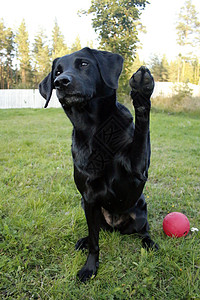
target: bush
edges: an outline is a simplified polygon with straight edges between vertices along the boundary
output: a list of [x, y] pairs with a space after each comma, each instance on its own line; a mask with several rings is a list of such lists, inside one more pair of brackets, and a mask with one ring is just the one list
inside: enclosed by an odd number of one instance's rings
[[161, 97], [161, 96], [154, 98], [151, 100], [152, 104], [152, 107], [160, 109], [167, 111], [178, 112], [194, 112], [198, 114], [200, 113], [200, 97], [196, 97], [186, 96], [182, 97], [177, 95], [175, 95], [171, 97]]
[[165, 97], [159, 96], [152, 99], [152, 107], [153, 107], [169, 111], [178, 112], [195, 112], [200, 113], [200, 97], [194, 97], [192, 96], [193, 90], [189, 85], [187, 81], [186, 83], [180, 84], [174, 86], [173, 91], [174, 95], [171, 97]]
[[174, 97], [173, 95], [174, 103], [174, 104], [178, 104], [179, 105], [183, 102], [185, 98], [192, 98], [193, 89], [189, 87], [189, 85], [187, 81], [186, 83], [175, 85], [173, 90], [174, 92]]

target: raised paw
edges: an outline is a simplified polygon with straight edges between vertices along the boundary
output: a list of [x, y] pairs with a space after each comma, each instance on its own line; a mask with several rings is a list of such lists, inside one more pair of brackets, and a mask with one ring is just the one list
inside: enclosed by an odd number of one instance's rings
[[[141, 66], [136, 73], [134, 73], [129, 82], [130, 85], [132, 90], [131, 93], [131, 98], [132, 96], [134, 106], [138, 106], [136, 107], [143, 106], [150, 106], [150, 97], [153, 91], [154, 87], [154, 80], [148, 68]], [[145, 101], [143, 100], [147, 100], [147, 102]]]
[[76, 244], [75, 246], [75, 250], [84, 250], [88, 249], [89, 246], [88, 241], [88, 237], [84, 237], [84, 238], [79, 239]]

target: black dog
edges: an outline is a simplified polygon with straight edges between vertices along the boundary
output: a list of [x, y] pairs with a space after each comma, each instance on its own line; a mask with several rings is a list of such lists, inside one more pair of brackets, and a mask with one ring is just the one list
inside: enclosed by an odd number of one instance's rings
[[46, 99], [46, 108], [51, 97], [52, 89], [56, 89], [57, 96], [66, 114], [73, 124], [72, 145], [72, 153], [74, 165], [74, 177], [76, 185], [82, 196], [82, 205], [84, 209], [88, 226], [88, 236], [79, 240], [76, 245], [76, 249], [90, 249], [86, 263], [78, 273], [80, 280], [84, 281], [96, 275], [99, 264], [99, 232], [101, 228], [109, 230], [117, 230], [123, 234], [137, 233], [142, 237], [143, 247], [150, 248], [159, 248], [151, 239], [148, 232], [149, 228], [147, 217], [147, 207], [143, 193], [143, 189], [147, 180], [150, 161], [150, 144], [149, 127], [150, 99], [154, 86], [154, 80], [147, 68], [142, 67], [130, 78], [131, 94], [135, 111], [135, 127], [133, 121], [133, 117], [127, 108], [116, 101], [116, 90], [118, 86], [118, 80], [122, 69], [123, 59], [120, 55], [104, 51], [99, 51], [88, 48], [73, 53], [54, 60], [51, 73], [41, 82], [39, 87], [41, 95]]

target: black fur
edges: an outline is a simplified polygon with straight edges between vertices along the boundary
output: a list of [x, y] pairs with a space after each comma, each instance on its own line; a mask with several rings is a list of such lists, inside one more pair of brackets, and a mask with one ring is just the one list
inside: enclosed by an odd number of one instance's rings
[[123, 64], [123, 59], [119, 54], [85, 48], [72, 54], [57, 59], [53, 62], [52, 71], [40, 84], [39, 88], [42, 95], [46, 100], [46, 107], [51, 97], [52, 89], [56, 88], [57, 96], [66, 114], [73, 124], [72, 145], [72, 153], [74, 165], [74, 178], [78, 189], [82, 196], [82, 202], [88, 226], [88, 236], [79, 240], [76, 245], [76, 249], [89, 248], [89, 253], [86, 263], [78, 273], [80, 280], [84, 281], [96, 275], [99, 262], [99, 232], [101, 228], [108, 230], [118, 230], [123, 234], [137, 233], [141, 236], [144, 248], [159, 248], [151, 239], [148, 232], [149, 228], [147, 217], [147, 207], [143, 193], [143, 189], [147, 180], [150, 161], [150, 138], [149, 129], [150, 99], [154, 86], [154, 80], [147, 68], [142, 67], [130, 78], [131, 94], [135, 111], [135, 126], [131, 114], [128, 109], [116, 101], [116, 91]]

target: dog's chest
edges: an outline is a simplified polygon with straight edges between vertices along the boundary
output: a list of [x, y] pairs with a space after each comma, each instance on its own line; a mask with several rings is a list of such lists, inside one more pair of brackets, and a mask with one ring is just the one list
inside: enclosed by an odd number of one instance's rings
[[[133, 184], [131, 180], [132, 176], [130, 176], [131, 172], [130, 162], [129, 158], [123, 159], [123, 154], [116, 153], [115, 155], [110, 155], [105, 149], [98, 147], [95, 141], [91, 144], [91, 139], [82, 144], [73, 139], [72, 148], [72, 153], [75, 170], [75, 180], [77, 187], [82, 195], [84, 195], [84, 199], [89, 202], [101, 201], [104, 208], [111, 212], [117, 212], [126, 210], [135, 203], [135, 197], [132, 193], [133, 188]], [[126, 168], [124, 165], [125, 162]]]
[[116, 158], [120, 156], [127, 144], [129, 144], [132, 140], [132, 130], [127, 130], [129, 129], [123, 127], [119, 121], [114, 117], [108, 119], [99, 126], [88, 128], [88, 130], [83, 132], [74, 130], [72, 137], [72, 154], [74, 163], [78, 170], [88, 173], [88, 175], [98, 175], [108, 168], [112, 168], [112, 164], [116, 161]]
[[85, 140], [82, 142], [78, 141], [75, 139], [73, 139], [72, 148], [72, 155], [74, 164], [78, 170], [90, 176], [96, 176], [102, 173], [106, 168], [106, 167], [112, 163], [113, 157], [106, 150], [101, 148], [98, 142], [95, 138], [91, 138], [93, 139]]

